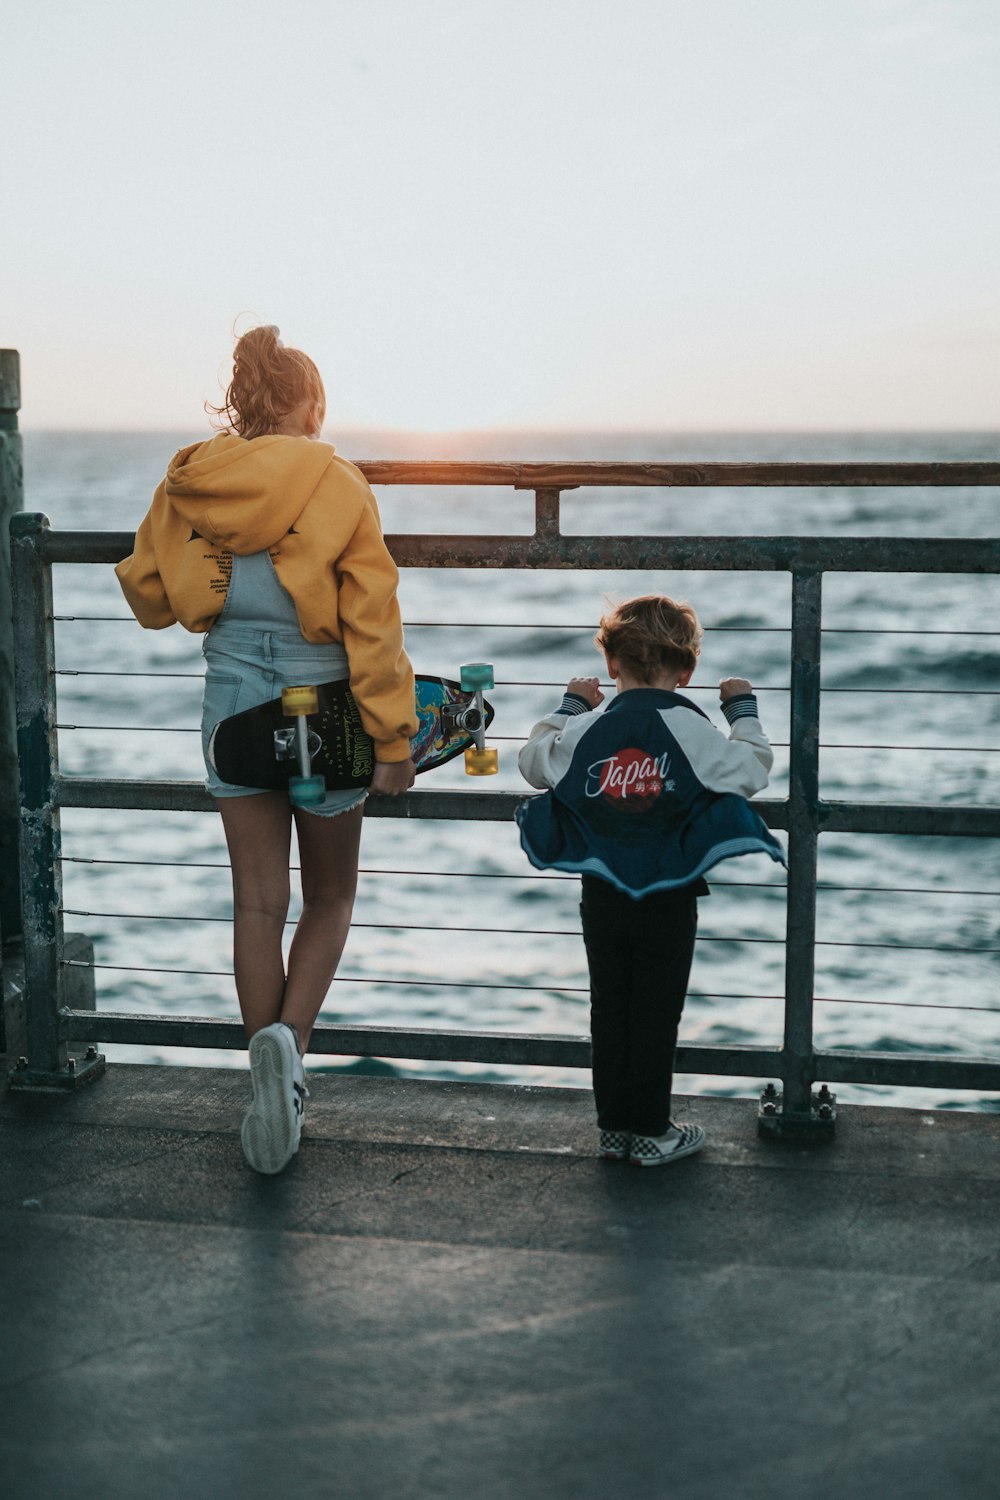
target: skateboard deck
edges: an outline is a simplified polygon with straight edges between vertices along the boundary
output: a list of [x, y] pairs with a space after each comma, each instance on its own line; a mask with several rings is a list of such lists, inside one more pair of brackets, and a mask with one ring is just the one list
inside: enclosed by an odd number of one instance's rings
[[[285, 790], [299, 769], [294, 752], [294, 720], [283, 713], [281, 696], [219, 722], [211, 736], [208, 756], [221, 779], [234, 785], [270, 790]], [[375, 766], [373, 742], [365, 730], [347, 680], [318, 685], [318, 711], [307, 716], [312, 773], [322, 777], [328, 790], [359, 788], [371, 784]], [[411, 741], [411, 753], [418, 775], [458, 756], [476, 742], [476, 722], [463, 729], [460, 716], [476, 708], [476, 693], [463, 690], [459, 682], [438, 677], [418, 676], [414, 681], [419, 730]], [[494, 713], [492, 706], [483, 699], [483, 730], [491, 723]]]

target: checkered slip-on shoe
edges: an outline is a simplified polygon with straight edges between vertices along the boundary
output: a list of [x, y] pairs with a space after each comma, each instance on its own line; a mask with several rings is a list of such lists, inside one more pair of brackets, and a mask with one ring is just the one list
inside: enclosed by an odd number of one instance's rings
[[246, 1160], [253, 1169], [264, 1174], [275, 1174], [282, 1170], [299, 1148], [306, 1096], [303, 1067], [293, 1029], [284, 1023], [276, 1023], [256, 1033], [249, 1044], [253, 1100], [241, 1127], [241, 1141]]
[[701, 1127], [689, 1124], [672, 1126], [666, 1135], [659, 1137], [632, 1135], [629, 1161], [634, 1165], [645, 1167], [666, 1165], [701, 1149], [705, 1141], [705, 1134]]
[[629, 1132], [624, 1131], [600, 1129], [599, 1154], [604, 1160], [623, 1160], [628, 1157], [632, 1138]]

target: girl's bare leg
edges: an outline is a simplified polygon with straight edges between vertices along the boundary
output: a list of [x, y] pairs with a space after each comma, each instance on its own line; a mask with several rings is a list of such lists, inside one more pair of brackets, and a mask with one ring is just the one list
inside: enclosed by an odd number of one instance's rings
[[363, 810], [362, 806], [334, 817], [321, 817], [296, 808], [295, 815], [300, 857], [303, 906], [289, 953], [288, 970], [280, 1019], [296, 1028], [303, 1055], [307, 1050], [312, 1028], [337, 969], [348, 934], [356, 891]]
[[255, 795], [217, 799], [229, 848], [234, 892], [234, 963], [238, 998], [248, 1038], [281, 1018], [286, 984], [282, 952], [282, 942], [290, 895], [289, 868], [291, 813], [285, 793], [264, 793]]

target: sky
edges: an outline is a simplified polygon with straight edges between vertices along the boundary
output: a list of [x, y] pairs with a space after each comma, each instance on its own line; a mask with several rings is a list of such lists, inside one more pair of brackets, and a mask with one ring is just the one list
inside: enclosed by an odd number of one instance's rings
[[350, 429], [923, 430], [1000, 429], [1000, 106], [1000, 9], [995, 0], [280, 0], [34, 0], [6, 8], [0, 49], [0, 345], [22, 351], [23, 428], [204, 430], [204, 401], [218, 400], [228, 378], [233, 332], [267, 321], [316, 359], [327, 385], [330, 419]]

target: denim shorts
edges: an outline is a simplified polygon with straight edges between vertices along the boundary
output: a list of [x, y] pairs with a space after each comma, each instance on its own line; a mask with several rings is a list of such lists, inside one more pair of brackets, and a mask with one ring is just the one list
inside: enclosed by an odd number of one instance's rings
[[[206, 667], [202, 722], [202, 747], [205, 758], [207, 789], [218, 799], [261, 794], [267, 789], [238, 786], [221, 781], [208, 759], [208, 744], [214, 727], [222, 720], [276, 698], [286, 686], [327, 682], [349, 677], [347, 653], [339, 643], [316, 644], [306, 641], [299, 632], [262, 630], [242, 623], [220, 621], [208, 632], [203, 645]], [[362, 805], [367, 795], [367, 789], [328, 790], [324, 802], [307, 810], [321, 816], [334, 816]]]

